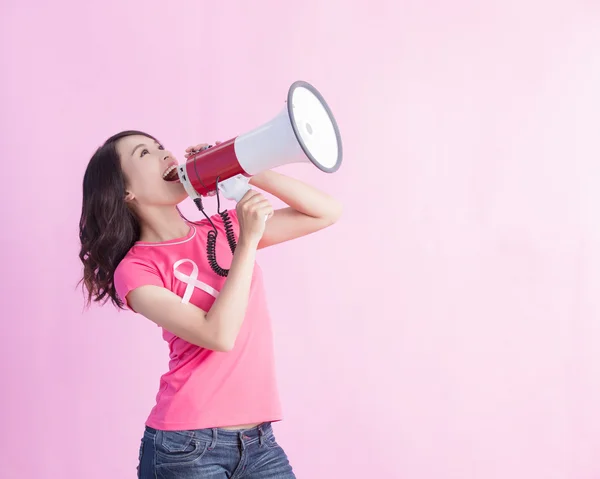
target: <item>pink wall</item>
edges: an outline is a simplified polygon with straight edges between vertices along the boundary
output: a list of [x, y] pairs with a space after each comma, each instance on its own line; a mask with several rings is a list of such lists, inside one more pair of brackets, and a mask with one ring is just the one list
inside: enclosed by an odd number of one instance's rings
[[1, 224], [2, 407], [0, 411], [0, 462], [4, 479], [133, 478], [141, 427], [152, 402], [167, 353], [156, 329], [141, 318], [107, 308], [84, 313], [75, 285], [79, 273], [77, 231], [82, 173], [94, 148], [114, 131], [127, 128], [147, 129], [179, 153], [190, 143], [230, 138], [268, 119], [282, 107], [287, 86], [296, 79], [309, 80], [322, 91], [338, 117], [345, 144], [345, 165], [336, 176], [322, 175], [306, 166], [286, 169], [341, 197], [347, 208], [342, 222], [324, 233], [261, 253], [276, 324], [278, 367], [287, 420], [276, 428], [301, 478], [520, 479], [591, 479], [600, 477], [600, 213], [598, 134], [600, 123], [600, 4], [590, 0], [421, 1], [401, 0], [352, 2], [344, 0], [221, 2], [176, 1], [32, 2], [4, 0], [0, 9], [0, 143], [2, 155]]

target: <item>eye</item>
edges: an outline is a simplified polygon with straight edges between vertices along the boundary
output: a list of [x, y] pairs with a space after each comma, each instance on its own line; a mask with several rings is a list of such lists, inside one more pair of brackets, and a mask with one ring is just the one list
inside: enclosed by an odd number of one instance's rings
[[159, 150], [164, 150], [164, 146], [160, 145], [158, 147]]
[[148, 149], [143, 149], [141, 152], [141, 157], [145, 156], [144, 155], [149, 153]]

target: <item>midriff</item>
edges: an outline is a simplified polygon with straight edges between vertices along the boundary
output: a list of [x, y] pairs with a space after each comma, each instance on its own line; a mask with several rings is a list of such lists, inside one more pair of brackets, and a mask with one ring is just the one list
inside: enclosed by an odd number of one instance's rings
[[234, 426], [221, 427], [218, 429], [229, 430], [234, 430], [232, 431], [251, 429], [256, 427], [260, 425], [262, 423], [257, 423], [253, 424], [250, 424]]

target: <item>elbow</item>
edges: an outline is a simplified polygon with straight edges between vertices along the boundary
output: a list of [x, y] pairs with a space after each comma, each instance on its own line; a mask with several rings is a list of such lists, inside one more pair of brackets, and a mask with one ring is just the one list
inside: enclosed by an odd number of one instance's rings
[[211, 349], [218, 352], [229, 352], [234, 349], [237, 337], [231, 332], [222, 331], [217, 333], [213, 339], [211, 346]]
[[193, 341], [192, 343], [201, 348], [202, 348], [217, 352], [228, 352], [232, 351], [235, 346], [235, 340], [230, 340], [217, 338], [213, 338], [207, 341], [206, 339], [202, 340]]
[[208, 337], [206, 337], [205, 346], [208, 349], [218, 352], [229, 352], [234, 349], [237, 337], [237, 331], [235, 331], [223, 324], [219, 317], [216, 317], [210, 313], [206, 317], [208, 325], [210, 323], [209, 330], [210, 332]]
[[235, 340], [224, 340], [224, 339], [214, 343], [214, 347], [210, 349], [214, 350], [212, 351], [221, 352], [229, 352], [233, 350], [235, 346]]
[[329, 225], [333, 225], [341, 218], [343, 211], [343, 206], [341, 202], [337, 200], [332, 200], [332, 203], [326, 216]]

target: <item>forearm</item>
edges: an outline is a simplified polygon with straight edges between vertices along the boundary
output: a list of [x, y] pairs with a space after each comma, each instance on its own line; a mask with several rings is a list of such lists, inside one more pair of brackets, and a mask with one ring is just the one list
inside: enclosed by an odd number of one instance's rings
[[224, 349], [231, 349], [242, 325], [246, 313], [256, 256], [256, 245], [241, 238], [235, 251], [227, 279], [215, 302], [206, 316], [206, 321], [213, 331], [216, 341], [225, 345]]
[[305, 215], [317, 218], [339, 217], [342, 208], [341, 203], [329, 195], [301, 181], [271, 170], [267, 170], [254, 176], [250, 179], [250, 184], [267, 192], [278, 198], [295, 210]]

